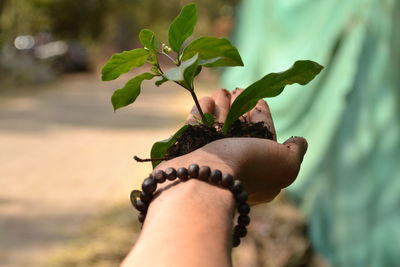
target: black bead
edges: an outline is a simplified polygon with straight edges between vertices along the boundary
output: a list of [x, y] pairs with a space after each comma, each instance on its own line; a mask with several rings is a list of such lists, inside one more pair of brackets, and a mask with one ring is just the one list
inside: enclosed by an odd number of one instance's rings
[[237, 225], [234, 227], [234, 231], [233, 231], [235, 236], [240, 237], [245, 237], [247, 233], [247, 230], [245, 226]]
[[234, 194], [238, 194], [242, 192], [243, 190], [243, 186], [241, 182], [239, 181], [241, 180], [235, 180], [232, 187], [232, 191]]
[[237, 236], [233, 235], [232, 240], [232, 246], [235, 247], [239, 246], [240, 244], [240, 238]]
[[169, 169], [168, 167], [165, 171], [166, 178], [171, 181], [172, 181], [177, 178], [177, 173], [175, 169], [171, 167]]
[[157, 183], [156, 183], [155, 179], [148, 177], [150, 178], [146, 178], [143, 182], [142, 187], [143, 192], [144, 192], [148, 194], [153, 194], [157, 187]]
[[177, 176], [183, 181], [189, 180], [188, 179], [188, 170], [186, 168], [182, 167], [178, 169], [177, 172]]
[[138, 217], [138, 221], [141, 223], [143, 223], [145, 219], [146, 215], [146, 213], [139, 213]]
[[199, 175], [199, 166], [196, 164], [191, 164], [188, 168], [188, 172], [191, 178], [197, 178]]
[[237, 208], [238, 211], [240, 215], [245, 215], [249, 214], [250, 210], [250, 206], [246, 203], [240, 203]]
[[235, 194], [235, 196], [236, 200], [240, 203], [246, 202], [248, 199], [248, 195], [246, 191], [242, 191], [241, 193], [237, 194]]
[[217, 170], [212, 170], [210, 174], [210, 178], [209, 179], [211, 183], [215, 184], [219, 184], [221, 180], [222, 176], [222, 174], [220, 170], [216, 169]]
[[155, 180], [159, 183], [161, 183], [165, 182], [166, 178], [165, 172], [161, 170], [158, 170], [154, 175]]
[[221, 184], [220, 182], [221, 186], [222, 186], [226, 188], [230, 188], [233, 184], [233, 182], [234, 180], [232, 175], [228, 174], [223, 174], [222, 177]]
[[148, 194], [144, 192], [141, 192], [140, 197], [140, 199], [144, 202], [149, 203], [151, 200], [153, 196], [152, 194]]
[[140, 199], [137, 199], [135, 202], [135, 206], [137, 209], [138, 210], [141, 212], [146, 212], [148, 208], [148, 204], [147, 204]]
[[250, 222], [250, 217], [247, 215], [240, 215], [237, 220], [238, 224], [243, 226], [247, 226]]
[[211, 171], [210, 167], [206, 166], [201, 166], [199, 170], [199, 174], [198, 179], [205, 181], [207, 181], [210, 175]]

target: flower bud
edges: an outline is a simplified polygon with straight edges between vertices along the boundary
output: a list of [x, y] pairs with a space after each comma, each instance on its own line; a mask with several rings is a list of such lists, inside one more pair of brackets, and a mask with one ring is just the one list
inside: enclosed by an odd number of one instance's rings
[[162, 51], [165, 53], [170, 53], [172, 50], [170, 47], [164, 44], [162, 44]]

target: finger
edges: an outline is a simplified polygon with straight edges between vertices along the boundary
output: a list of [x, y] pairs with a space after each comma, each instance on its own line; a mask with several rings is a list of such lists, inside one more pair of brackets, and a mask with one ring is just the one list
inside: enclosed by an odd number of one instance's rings
[[259, 192], [255, 192], [255, 193], [249, 196], [248, 203], [250, 205], [254, 205], [261, 204], [263, 203], [272, 201], [281, 191], [281, 189], [277, 188], [271, 188]]
[[[232, 104], [235, 100], [241, 93], [242, 91], [243, 93], [244, 89], [238, 88], [237, 88], [231, 92], [231, 106]], [[247, 121], [249, 117], [249, 112], [246, 112], [246, 113], [242, 115], [239, 119], [243, 121], [245, 120]]]
[[256, 106], [249, 112], [250, 121], [253, 123], [262, 122], [264, 122], [264, 124], [272, 134], [273, 138], [273, 140], [277, 141], [277, 138], [273, 121], [271, 113], [268, 105], [267, 102], [262, 99], [258, 101]]
[[282, 188], [288, 187], [295, 180], [298, 175], [302, 161], [306, 152], [308, 147], [306, 139], [299, 137], [292, 137], [283, 143], [282, 145], [278, 144], [280, 148], [278, 155], [281, 155], [280, 162], [281, 166], [286, 166], [283, 168], [281, 168], [281, 174], [277, 176], [282, 178], [278, 180], [281, 182], [276, 184]]
[[230, 92], [225, 89], [218, 89], [213, 93], [212, 98], [213, 98], [215, 103], [214, 114], [216, 118], [216, 121], [221, 122], [221, 123], [225, 121], [227, 115], [230, 108], [231, 99], [231, 95]]
[[233, 103], [235, 99], [239, 96], [242, 91], [245, 91], [243, 90], [245, 89], [238, 88], [234, 89], [231, 93], [232, 97], [231, 95], [231, 104]]
[[[213, 98], [212, 98], [208, 96], [201, 98], [199, 101], [200, 106], [203, 112], [204, 113], [208, 113], [213, 114], [214, 112], [215, 104]], [[199, 119], [201, 119], [200, 113], [195, 105], [192, 109], [186, 120], [186, 124], [193, 124], [197, 123]]]
[[291, 151], [293, 151], [295, 156], [299, 163], [300, 163], [304, 160], [303, 159], [308, 147], [308, 144], [305, 138], [301, 137], [291, 137], [286, 141], [282, 144], [288, 147]]

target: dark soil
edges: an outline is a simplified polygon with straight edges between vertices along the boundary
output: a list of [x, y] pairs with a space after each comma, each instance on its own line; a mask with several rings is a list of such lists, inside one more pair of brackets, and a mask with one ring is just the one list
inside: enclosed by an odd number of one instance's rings
[[212, 126], [200, 124], [201, 125], [190, 125], [177, 141], [167, 152], [165, 156], [168, 159], [180, 156], [191, 152], [207, 144], [219, 139], [233, 137], [251, 137], [269, 139], [273, 140], [273, 135], [264, 124], [263, 122], [251, 123], [243, 122], [238, 120], [232, 125], [226, 137], [222, 132], [223, 124], [221, 123], [217, 123]]

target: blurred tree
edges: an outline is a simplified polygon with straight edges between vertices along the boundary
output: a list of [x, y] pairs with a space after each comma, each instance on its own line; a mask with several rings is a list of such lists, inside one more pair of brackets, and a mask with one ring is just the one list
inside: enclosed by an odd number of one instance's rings
[[[168, 41], [167, 35], [168, 25], [179, 12], [182, 6], [190, 2], [189, 0], [171, 0], [167, 1], [155, 0], [87, 0], [83, 1], [73, 0], [0, 0], [0, 76], [15, 79], [13, 73], [22, 71], [23, 76], [37, 76], [31, 72], [42, 62], [32, 58], [28, 51], [15, 51], [14, 44], [15, 38], [20, 35], [29, 35], [36, 36], [36, 43], [42, 43], [47, 41], [56, 40], [72, 41], [75, 45], [83, 46], [87, 48], [90, 65], [94, 66], [116, 51], [129, 50], [136, 46], [138, 31], [143, 28], [148, 28], [156, 32], [161, 41]], [[231, 1], [225, 0], [200, 0], [196, 1], [199, 8], [199, 22], [195, 33], [202, 35], [226, 35], [233, 15], [233, 8], [238, 0]], [[30, 62], [31, 67], [24, 71], [20, 68], [21, 54]], [[47, 67], [42, 73], [49, 73]]]
[[[34, 35], [40, 32], [49, 32], [57, 38], [68, 40], [77, 40], [85, 42], [100, 41], [115, 43], [117, 49], [130, 49], [135, 38], [138, 30], [145, 27], [153, 29], [165, 36], [167, 25], [178, 12], [181, 6], [191, 1], [173, 0], [168, 1], [154, 0], [88, 0], [84, 1], [70, 0], [0, 0], [0, 42], [14, 39], [17, 35], [26, 34]], [[199, 30], [209, 27], [211, 22], [217, 18], [230, 12], [237, 1], [219, 0], [198, 0], [201, 21]]]

